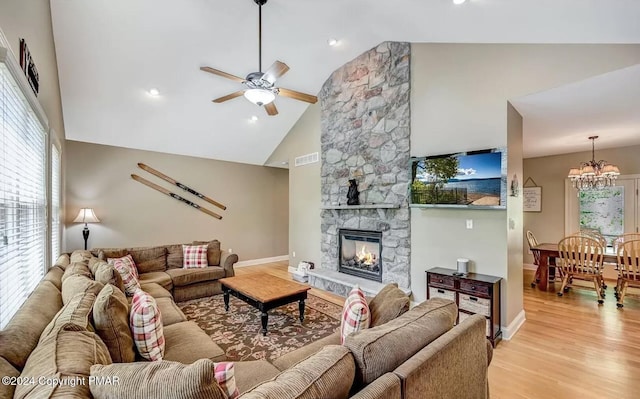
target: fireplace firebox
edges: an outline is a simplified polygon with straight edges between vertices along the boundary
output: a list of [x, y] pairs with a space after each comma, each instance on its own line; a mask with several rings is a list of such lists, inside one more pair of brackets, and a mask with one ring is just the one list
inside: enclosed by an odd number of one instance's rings
[[381, 255], [382, 247], [381, 242], [382, 236], [382, 232], [376, 231], [339, 229], [339, 247], [338, 268], [339, 272], [349, 274], [379, 282], [382, 282], [382, 259]]

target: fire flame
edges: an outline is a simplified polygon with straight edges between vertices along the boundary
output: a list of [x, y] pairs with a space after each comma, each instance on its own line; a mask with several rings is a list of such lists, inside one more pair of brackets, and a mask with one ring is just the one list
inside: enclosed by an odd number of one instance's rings
[[374, 263], [374, 258], [372, 254], [368, 251], [365, 250], [364, 244], [361, 248], [361, 250], [357, 255], [359, 261], [367, 265], [370, 265]]

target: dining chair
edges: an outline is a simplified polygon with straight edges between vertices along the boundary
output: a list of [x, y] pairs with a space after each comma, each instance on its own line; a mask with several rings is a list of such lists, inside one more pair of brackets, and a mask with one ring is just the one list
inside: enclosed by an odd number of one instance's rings
[[584, 235], [567, 236], [559, 242], [558, 247], [561, 263], [561, 267], [564, 273], [561, 288], [557, 295], [562, 296], [564, 292], [567, 292], [572, 283], [573, 279], [578, 279], [588, 281], [593, 281], [597, 295], [598, 303], [603, 304], [605, 295], [603, 286], [602, 267], [604, 248], [598, 240]]
[[[540, 278], [541, 272], [539, 264], [540, 264], [540, 255], [539, 251], [533, 250], [532, 248], [539, 245], [539, 243], [536, 238], [534, 234], [529, 230], [527, 230], [526, 235], [529, 247], [529, 250], [531, 250], [534, 258], [534, 265], [537, 266], [533, 281], [531, 283], [531, 287], [534, 288], [536, 284], [540, 282]], [[562, 278], [562, 272], [560, 268], [556, 266], [555, 258], [550, 258], [549, 261], [548, 267], [551, 272], [553, 267], [557, 271], [553, 275], [549, 274], [549, 281], [554, 281], [556, 276]]]
[[618, 272], [617, 293], [617, 307], [622, 308], [628, 286], [640, 288], [640, 239], [637, 240], [628, 240], [618, 247], [617, 254], [619, 268]]
[[613, 240], [613, 245], [614, 249], [617, 253], [618, 248], [625, 242], [628, 241], [639, 240], [640, 238], [640, 233], [625, 233], [620, 235]]

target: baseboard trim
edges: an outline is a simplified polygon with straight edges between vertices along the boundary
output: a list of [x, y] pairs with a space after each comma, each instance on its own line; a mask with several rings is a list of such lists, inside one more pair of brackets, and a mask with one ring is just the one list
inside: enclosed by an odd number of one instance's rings
[[249, 260], [240, 261], [234, 264], [234, 267], [243, 267], [257, 265], [274, 262], [290, 260], [288, 255], [282, 255], [280, 256], [264, 258]]
[[507, 327], [501, 326], [503, 338], [505, 340], [510, 340], [514, 336], [524, 323], [526, 319], [524, 308], [514, 319]]

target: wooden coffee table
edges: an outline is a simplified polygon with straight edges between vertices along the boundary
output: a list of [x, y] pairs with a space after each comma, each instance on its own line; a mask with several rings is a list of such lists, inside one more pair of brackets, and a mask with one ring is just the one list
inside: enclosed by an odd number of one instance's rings
[[297, 301], [299, 301], [299, 318], [302, 323], [304, 320], [304, 315], [305, 301], [307, 297], [307, 292], [311, 287], [307, 285], [294, 282], [283, 279], [264, 273], [253, 273], [245, 275], [219, 279], [222, 286], [224, 296], [225, 310], [229, 311], [229, 296], [230, 294], [246, 302], [261, 311], [262, 332], [263, 336], [267, 334], [268, 316], [268, 311], [277, 307]]

